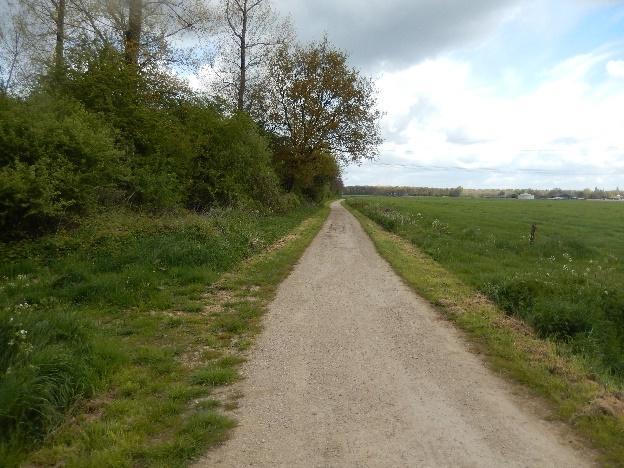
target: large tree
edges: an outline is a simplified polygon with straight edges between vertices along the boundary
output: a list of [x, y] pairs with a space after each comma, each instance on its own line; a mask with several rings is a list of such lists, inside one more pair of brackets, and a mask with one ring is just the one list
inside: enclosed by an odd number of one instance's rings
[[365, 77], [356, 69], [348, 66], [346, 53], [332, 47], [326, 38], [321, 41], [306, 46], [282, 47], [272, 61], [270, 72], [271, 78], [268, 90], [268, 128], [282, 139], [294, 159], [311, 160], [321, 154], [330, 154], [340, 165], [375, 158], [381, 140], [379, 125], [381, 114], [377, 107], [375, 87], [371, 79]]
[[289, 21], [279, 17], [273, 9], [270, 0], [222, 0], [224, 30], [222, 34], [221, 47], [221, 64], [218, 72], [220, 79], [217, 84], [219, 92], [231, 101], [236, 110], [254, 113], [267, 75], [267, 66], [277, 47], [287, 42], [293, 35]]
[[[15, 86], [17, 71], [21, 81], [28, 81], [26, 69], [32, 79], [51, 67], [60, 73], [72, 66], [72, 54], [65, 54], [69, 50], [92, 48], [94, 52], [110, 46], [124, 53], [127, 63], [158, 68], [174, 64], [178, 70], [184, 65], [193, 65], [203, 57], [198, 44], [205, 44], [203, 37], [215, 31], [217, 22], [211, 4], [204, 0], [9, 0], [4, 7], [0, 1], [0, 83], [4, 90]], [[213, 47], [205, 47], [202, 51], [212, 54]]]
[[6, 3], [0, 10], [0, 94], [7, 94], [16, 88], [16, 86], [23, 74], [23, 57], [26, 52], [26, 47], [24, 34], [24, 30], [19, 9], [14, 3]]
[[8, 49], [12, 58], [10, 70], [13, 72], [11, 78], [15, 87], [23, 87], [26, 83], [28, 76], [33, 77], [49, 65], [59, 73], [64, 65], [64, 53], [68, 37], [71, 33], [67, 27], [68, 18], [71, 14], [68, 4], [71, 0], [16, 0], [7, 2], [4, 12], [0, 7], [0, 14], [3, 18], [3, 26], [8, 33], [0, 47], [5, 54]]
[[138, 57], [140, 45], [143, 19], [143, 0], [130, 0], [128, 8], [128, 18], [127, 25], [124, 32], [124, 51], [126, 60], [129, 64], [138, 65]]

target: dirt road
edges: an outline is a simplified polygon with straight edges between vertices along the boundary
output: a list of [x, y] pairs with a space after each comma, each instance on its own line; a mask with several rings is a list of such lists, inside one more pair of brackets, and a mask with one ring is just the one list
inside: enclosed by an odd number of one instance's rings
[[272, 467], [379, 466], [466, 466], [491, 467], [514, 466], [588, 466], [591, 462], [572, 444], [563, 427], [542, 420], [526, 398], [515, 395], [512, 386], [489, 372], [479, 357], [469, 352], [464, 339], [423, 300], [406, 287], [380, 256], [354, 217], [335, 202], [328, 220], [289, 278], [282, 284], [265, 320], [265, 328], [244, 368], [245, 380], [239, 385], [244, 395], [236, 415], [240, 424], [227, 443], [210, 453], [198, 466], [225, 467], [260, 466]]

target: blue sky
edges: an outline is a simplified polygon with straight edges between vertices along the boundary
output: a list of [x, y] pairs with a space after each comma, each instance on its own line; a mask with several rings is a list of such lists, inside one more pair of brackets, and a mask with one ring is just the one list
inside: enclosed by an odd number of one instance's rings
[[607, 188], [624, 187], [624, 1], [578, 0], [370, 0], [364, 12], [358, 0], [275, 0], [280, 11], [291, 14], [300, 36], [306, 41], [326, 32], [331, 40], [351, 54], [354, 63], [376, 78], [379, 91], [379, 106], [386, 114], [382, 126], [385, 142], [376, 161], [346, 168], [344, 177], [347, 184], [491, 187], [581, 188], [598, 186]]

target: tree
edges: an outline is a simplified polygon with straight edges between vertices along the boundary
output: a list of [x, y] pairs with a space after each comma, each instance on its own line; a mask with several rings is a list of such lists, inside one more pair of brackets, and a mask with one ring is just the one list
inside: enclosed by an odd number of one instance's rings
[[54, 63], [57, 70], [61, 69], [63, 65], [64, 48], [65, 38], [66, 5], [66, 0], [57, 0], [52, 2], [55, 6], [55, 15], [54, 19], [56, 24], [55, 39], [55, 50]]
[[0, 20], [0, 94], [8, 94], [16, 87], [16, 83], [20, 78], [23, 63], [22, 58], [26, 51], [25, 45], [24, 30], [19, 10], [12, 4], [7, 4], [2, 11], [2, 20]]
[[293, 35], [288, 20], [281, 21], [272, 8], [270, 0], [223, 0], [225, 31], [221, 47], [222, 68], [219, 72], [221, 78], [217, 84], [219, 91], [225, 93], [238, 111], [253, 111], [259, 99], [259, 92], [266, 77], [266, 67], [272, 54], [278, 46], [283, 44]]
[[212, 30], [214, 15], [210, 6], [204, 0], [70, 0], [81, 19], [83, 35], [97, 42], [101, 46], [113, 46], [123, 51], [127, 63], [140, 66], [155, 64], [169, 65], [175, 62], [178, 67], [191, 61], [190, 57], [195, 55], [200, 34]]
[[449, 196], [452, 197], [460, 197], [463, 191], [463, 187], [461, 186], [459, 186], [455, 188], [449, 190]]
[[303, 47], [298, 46], [291, 49], [285, 46], [280, 49], [273, 60], [270, 69], [271, 80], [269, 89], [268, 128], [278, 136], [292, 158], [304, 162], [328, 153], [341, 165], [375, 158], [381, 140], [379, 126], [380, 112], [377, 108], [376, 92], [371, 79], [363, 77], [358, 70], [348, 66], [346, 53], [332, 48], [326, 38], [319, 42]]
[[[68, 14], [68, 2], [73, 0], [19, 0], [12, 2], [7, 2], [7, 12], [3, 12], [4, 20], [3, 28], [7, 34], [0, 38], [4, 42], [0, 47], [4, 55], [10, 50], [11, 66], [7, 68], [12, 82], [11, 86], [25, 87], [29, 78], [33, 78], [44, 69], [51, 66], [56, 72], [64, 67], [64, 51], [68, 36], [67, 26]], [[0, 62], [7, 62], [5, 57]]]
[[124, 35], [124, 51], [127, 64], [138, 65], [138, 56], [141, 38], [143, 9], [143, 0], [130, 0], [128, 10], [128, 20], [126, 29]]

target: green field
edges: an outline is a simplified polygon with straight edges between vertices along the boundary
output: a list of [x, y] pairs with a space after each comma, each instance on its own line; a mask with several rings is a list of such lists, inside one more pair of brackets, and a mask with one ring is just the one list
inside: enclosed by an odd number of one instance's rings
[[[324, 211], [309, 205], [281, 215], [264, 215], [254, 211], [216, 210], [205, 217], [182, 210], [170, 215], [151, 216], [128, 212], [106, 213], [85, 220], [79, 228], [22, 243], [0, 244], [0, 386], [0, 466], [16, 466], [26, 460], [33, 464], [83, 466], [181, 466], [212, 444], [221, 440], [234, 422], [223, 413], [222, 403], [210, 397], [213, 387], [228, 384], [237, 378], [236, 366], [242, 361], [238, 354], [249, 346], [256, 322], [272, 292], [319, 227]], [[248, 266], [245, 259], [261, 257], [268, 247], [312, 215], [315, 221], [294, 247], [277, 249], [265, 262]], [[239, 280], [233, 272], [246, 267]], [[245, 301], [245, 295], [252, 295], [254, 302]], [[227, 284], [223, 275], [234, 275]], [[219, 281], [218, 290], [210, 290]]]
[[[506, 312], [520, 317], [533, 326], [540, 336], [556, 340], [576, 355], [581, 356], [594, 371], [621, 384], [624, 380], [624, 270], [621, 260], [624, 256], [624, 204], [586, 201], [546, 201], [492, 200], [459, 198], [418, 198], [358, 197], [348, 199], [347, 203], [387, 229], [412, 242], [435, 260], [498, 303]], [[531, 226], [534, 222], [538, 226], [533, 246], [529, 241]]]

